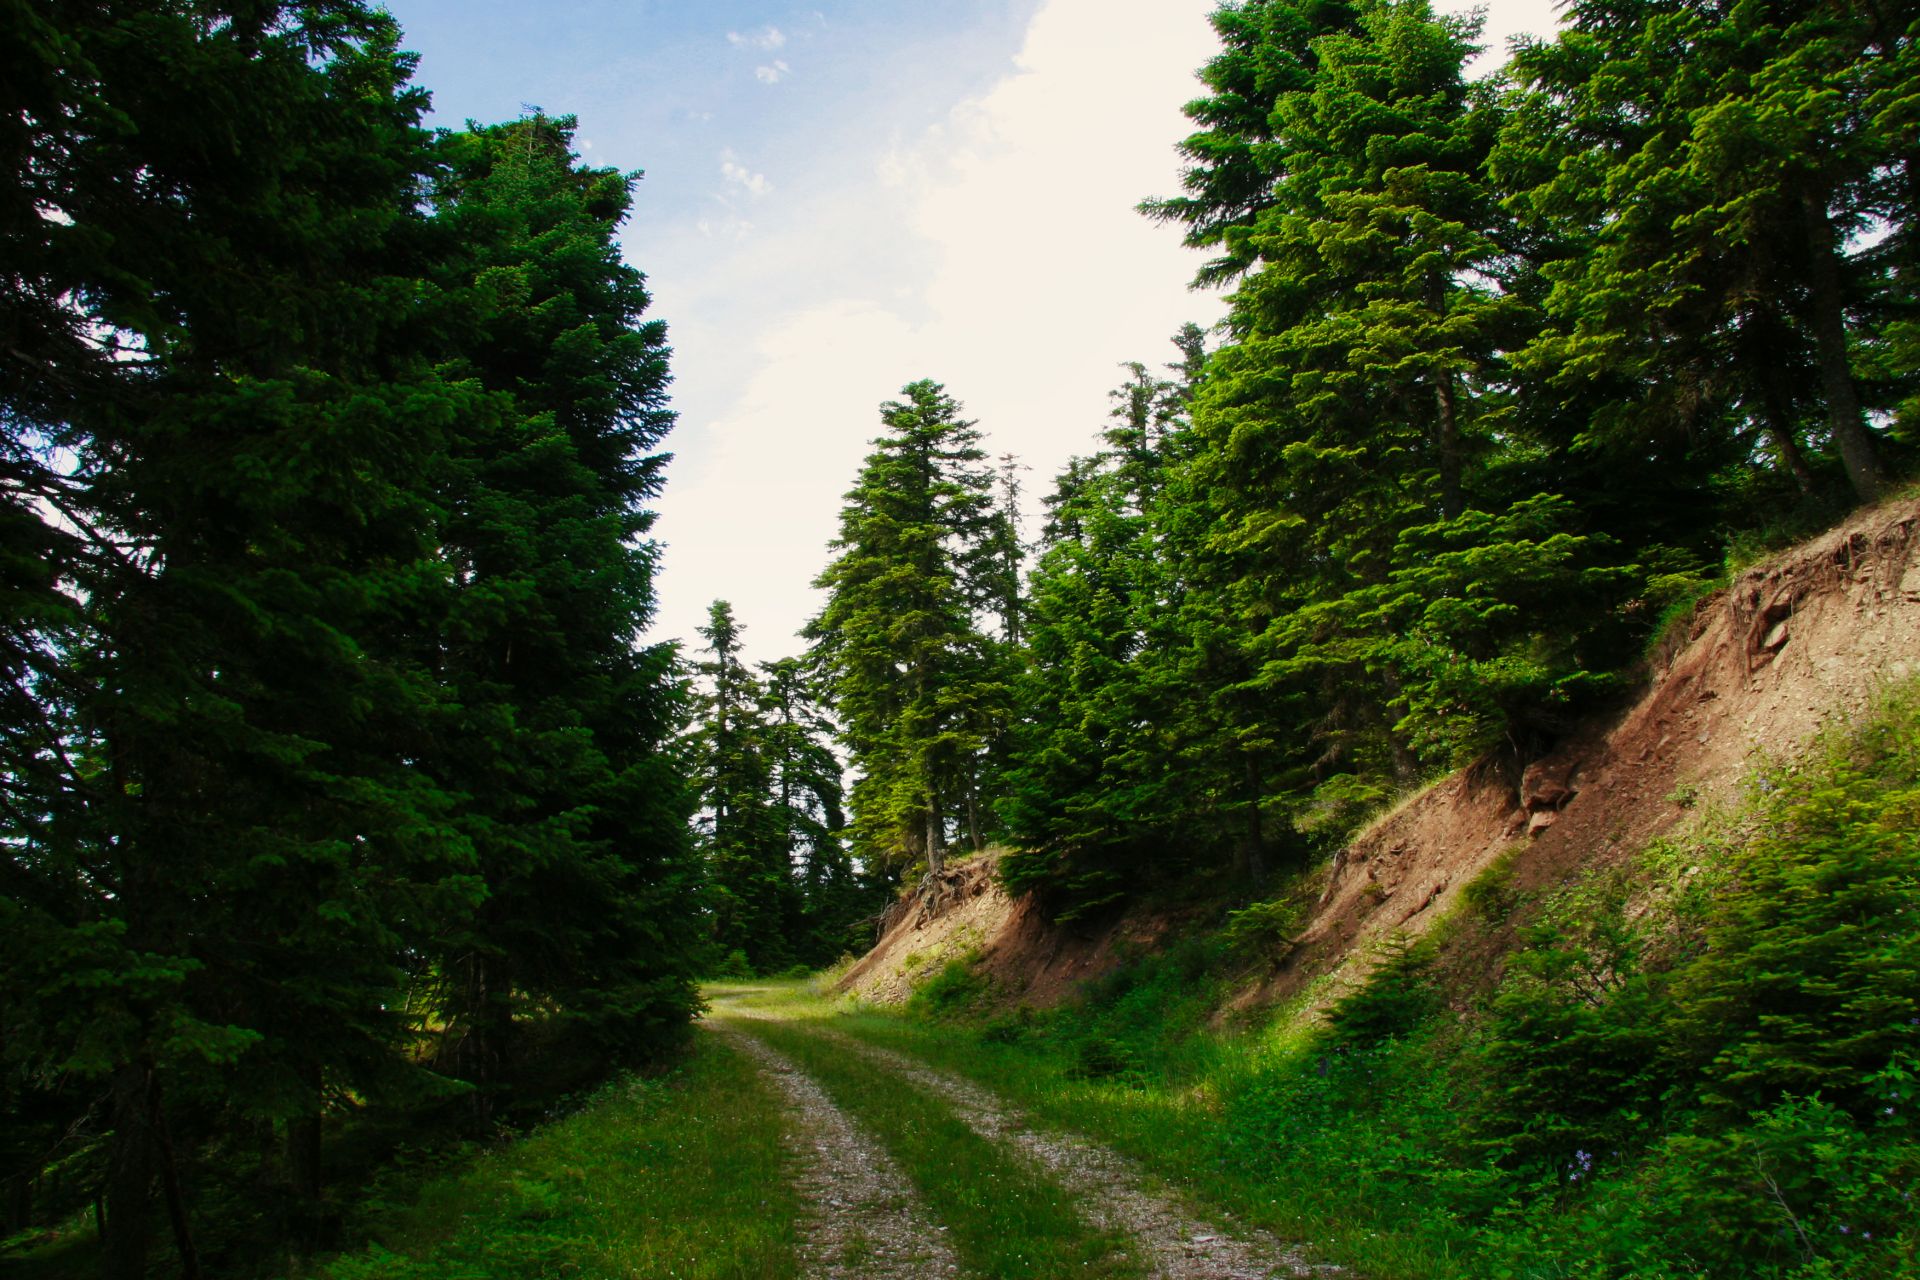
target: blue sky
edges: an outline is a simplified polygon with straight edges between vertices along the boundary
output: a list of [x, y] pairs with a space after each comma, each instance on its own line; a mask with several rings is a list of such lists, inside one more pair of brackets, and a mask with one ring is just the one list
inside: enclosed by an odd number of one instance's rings
[[[916, 377], [941, 379], [981, 424], [990, 451], [1020, 454], [1035, 501], [1070, 454], [1090, 449], [1124, 360], [1171, 360], [1169, 337], [1184, 321], [1214, 322], [1220, 300], [1184, 288], [1196, 264], [1170, 228], [1154, 227], [1131, 210], [1141, 197], [1172, 192], [1194, 72], [1215, 48], [1205, 20], [1212, 0], [827, 0], [789, 5], [760, 0], [463, 0], [389, 0], [441, 124], [512, 119], [527, 105], [579, 117], [578, 144], [588, 162], [645, 172], [623, 241], [628, 260], [646, 272], [675, 350], [675, 456], [655, 533], [665, 545], [657, 637], [691, 639], [711, 599], [729, 598], [746, 626], [749, 656], [766, 659], [798, 649], [795, 631], [818, 606], [809, 583], [825, 564], [841, 500], [878, 426], [877, 405]], [[1503, 0], [1492, 5], [1490, 36], [1550, 26], [1549, 0]]]

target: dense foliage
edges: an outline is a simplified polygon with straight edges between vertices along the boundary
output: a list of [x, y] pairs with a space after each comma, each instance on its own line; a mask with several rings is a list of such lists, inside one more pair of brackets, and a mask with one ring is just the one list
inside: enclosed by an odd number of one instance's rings
[[687, 746], [689, 771], [700, 795], [695, 837], [706, 871], [707, 918], [711, 926], [709, 972], [734, 976], [822, 966], [865, 948], [888, 885], [883, 877], [861, 871], [848, 850], [841, 768], [830, 742], [832, 730], [817, 692], [818, 679], [799, 658], [760, 664], [758, 674], [744, 663], [742, 629], [727, 601], [715, 601], [702, 634], [707, 659], [696, 664], [697, 688]]
[[[994, 502], [994, 484], [974, 424], [960, 417], [960, 406], [939, 383], [919, 380], [880, 407], [885, 433], [876, 439], [842, 511], [834, 558], [815, 584], [826, 592], [826, 604], [807, 627], [856, 776], [852, 791], [854, 846], [865, 860], [893, 869], [920, 861], [937, 873], [956, 826], [979, 849], [989, 814], [991, 749], [1009, 714], [1008, 574], [1009, 514]], [[1000, 642], [986, 634], [981, 615], [997, 607], [1008, 622]]]
[[1174, 879], [1225, 871], [1256, 881], [1338, 840], [1359, 818], [1424, 776], [1477, 759], [1513, 770], [1618, 688], [1663, 615], [1713, 582], [1739, 548], [1815, 526], [1851, 501], [1879, 494], [1913, 434], [1911, 104], [1917, 91], [1912, 8], [1766, 0], [1573, 3], [1559, 38], [1518, 48], [1502, 76], [1468, 80], [1476, 21], [1435, 15], [1423, 0], [1243, 0], [1214, 14], [1223, 49], [1202, 71], [1183, 194], [1142, 205], [1216, 253], [1197, 283], [1232, 283], [1224, 343], [1173, 387], [1137, 374], [1133, 420], [1061, 474], [1032, 575], [1016, 750], [997, 780], [1011, 886], [1044, 890], [1059, 913], [1080, 913]]
[[[1368, 983], [1336, 1003], [1323, 1023], [1283, 1017], [1277, 1027], [1224, 1035], [1215, 1024], [1218, 1002], [1272, 946], [1267, 927], [1297, 905], [1286, 895], [1098, 980], [1074, 1006], [989, 1017], [983, 1039], [1015, 1048], [1022, 1072], [1044, 1064], [1035, 1097], [1084, 1094], [1086, 1109], [1139, 1116], [1137, 1142], [1214, 1181], [1213, 1193], [1275, 1214], [1382, 1274], [1502, 1278], [1907, 1276], [1920, 1260], [1920, 1135], [1912, 1111], [1920, 1054], [1920, 692], [1910, 686], [1856, 733], [1830, 738], [1800, 768], [1771, 763], [1756, 778], [1746, 807], [1550, 891], [1514, 891], [1497, 862], [1440, 932], [1419, 944], [1389, 938]], [[1447, 968], [1449, 941], [1480, 941], [1515, 914], [1527, 922], [1496, 984]], [[971, 972], [925, 988], [951, 1009], [982, 990]]]
[[486, 1131], [499, 1110], [671, 1041], [691, 1014], [695, 871], [685, 825], [690, 805], [670, 752], [678, 695], [667, 652], [636, 645], [653, 606], [646, 503], [660, 484], [667, 348], [640, 278], [613, 247], [633, 179], [576, 163], [569, 121], [542, 118], [433, 137], [391, 19], [354, 1], [228, 6], [159, 2], [6, 6], [7, 289], [0, 423], [4, 428], [5, 757], [0, 802], [4, 1153], [11, 1228], [96, 1200], [107, 1276], [145, 1276], [161, 1221], [187, 1275], [326, 1240], [336, 1215], [328, 1140], [409, 1116]]

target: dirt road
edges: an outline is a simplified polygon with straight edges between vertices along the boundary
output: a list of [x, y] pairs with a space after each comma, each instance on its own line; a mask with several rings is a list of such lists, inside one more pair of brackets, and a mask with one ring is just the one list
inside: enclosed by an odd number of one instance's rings
[[1084, 1136], [1046, 1130], [1021, 1110], [976, 1082], [847, 1034], [823, 1008], [778, 991], [738, 988], [716, 991], [706, 1028], [755, 1061], [790, 1107], [789, 1141], [804, 1203], [801, 1237], [805, 1274], [842, 1280], [929, 1276], [1077, 1275], [1175, 1280], [1233, 1280], [1348, 1275], [1342, 1268], [1312, 1262], [1293, 1246], [1198, 1207], [1116, 1152]]

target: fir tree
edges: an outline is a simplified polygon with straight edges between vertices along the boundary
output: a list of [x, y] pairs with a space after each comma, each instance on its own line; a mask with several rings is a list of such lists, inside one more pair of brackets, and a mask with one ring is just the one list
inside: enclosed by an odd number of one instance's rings
[[403, 765], [432, 692], [392, 639], [421, 591], [429, 501], [420, 488], [445, 420], [415, 321], [415, 204], [427, 159], [392, 22], [354, 3], [228, 13], [190, 5], [132, 6], [74, 15], [29, 43], [67, 96], [37, 105], [27, 142], [41, 220], [30, 300], [57, 286], [68, 316], [30, 318], [24, 349], [63, 361], [90, 332], [112, 335], [48, 396], [7, 405], [73, 453], [56, 495], [83, 547], [72, 560], [76, 626], [39, 656], [62, 663], [61, 725], [41, 758], [73, 781], [50, 790], [11, 859], [31, 887], [8, 893], [8, 1024], [32, 1028], [20, 1046], [35, 1071], [98, 1080], [109, 1099], [106, 1272], [119, 1277], [146, 1273], [150, 1197], [160, 1187], [186, 1272], [197, 1267], [183, 1162], [211, 1125], [277, 1125], [287, 1142], [282, 1174], [305, 1221], [318, 1216], [317, 1119], [329, 1080], [378, 1094], [400, 1070], [391, 1002], [401, 932], [462, 892], [445, 796]]
[[740, 628], [727, 601], [713, 602], [707, 626], [700, 629], [709, 657], [695, 666], [703, 685], [697, 704], [698, 721], [693, 736], [694, 769], [702, 812], [700, 831], [715, 944], [720, 955], [740, 950], [757, 972], [774, 972], [793, 962], [790, 942], [800, 908], [792, 861], [792, 813], [789, 805], [776, 802], [776, 787], [791, 787], [791, 776], [776, 777], [773, 743], [762, 711], [766, 693], [742, 656]]
[[977, 430], [939, 384], [923, 380], [903, 388], [903, 400], [885, 402], [880, 413], [887, 433], [878, 438], [842, 511], [835, 558], [817, 582], [829, 599], [807, 630], [834, 694], [834, 704], [857, 776], [852, 795], [855, 852], [877, 864], [900, 867], [918, 861], [939, 872], [954, 823], [978, 812], [981, 752], [1008, 702], [1004, 668], [977, 622], [977, 612], [991, 600], [985, 571], [992, 561], [996, 515]]
[[1677, 2], [1572, 6], [1560, 40], [1522, 50], [1515, 67], [1528, 92], [1501, 156], [1504, 179], [1521, 189], [1516, 203], [1535, 220], [1564, 226], [1565, 256], [1545, 268], [1553, 286], [1546, 305], [1558, 323], [1527, 356], [1530, 374], [1598, 393], [1592, 437], [1615, 457], [1706, 437], [1738, 456], [1766, 450], [1801, 491], [1815, 487], [1802, 440], [1829, 443], [1858, 498], [1877, 495], [1885, 475], [1856, 365], [1877, 336], [1862, 322], [1895, 252], [1849, 255], [1847, 242], [1874, 224], [1902, 228], [1910, 222], [1910, 193], [1897, 178], [1909, 151], [1881, 105], [1912, 91], [1884, 19], [1870, 7], [1782, 2], [1730, 6]]
[[441, 376], [467, 392], [440, 470], [439, 554], [444, 577], [432, 659], [447, 702], [429, 767], [444, 786], [467, 797], [459, 816], [486, 896], [475, 915], [441, 941], [454, 1066], [475, 1084], [479, 1124], [510, 1066], [515, 1009], [545, 1001], [607, 1050], [626, 1054], [668, 1038], [692, 1008], [689, 961], [693, 862], [684, 835], [690, 800], [666, 747], [679, 712], [666, 648], [637, 643], [653, 609], [649, 500], [659, 491], [664, 456], [654, 451], [671, 424], [664, 325], [645, 316], [650, 302], [641, 273], [621, 261], [614, 237], [630, 206], [634, 175], [582, 166], [571, 150], [573, 120], [540, 116], [444, 137], [434, 199], [436, 229], [452, 248], [443, 280], [462, 317]]
[[821, 966], [864, 947], [867, 940], [857, 932], [861, 924], [878, 910], [880, 880], [857, 869], [846, 846], [846, 819], [841, 765], [831, 746], [833, 726], [817, 690], [817, 680], [800, 658], [786, 658], [760, 665], [763, 690], [761, 713], [768, 765], [773, 778], [773, 803], [787, 861], [800, 883], [800, 920], [790, 942], [798, 959]]
[[1115, 405], [1102, 435], [1111, 448], [1070, 462], [1055, 484], [1030, 590], [1029, 649], [1020, 687], [1023, 709], [1003, 806], [1017, 849], [1003, 863], [1003, 876], [1014, 889], [1043, 888], [1062, 917], [1086, 913], [1115, 900], [1145, 874], [1176, 872], [1185, 860], [1162, 855], [1155, 866], [1141, 861], [1181, 820], [1192, 799], [1192, 771], [1176, 752], [1183, 696], [1161, 682], [1180, 660], [1172, 571], [1161, 535], [1165, 470], [1184, 444], [1182, 410], [1199, 367], [1198, 331], [1182, 330], [1181, 382], [1157, 378], [1141, 362], [1126, 364], [1129, 380], [1110, 394]]
[[1254, 267], [1260, 253], [1249, 234], [1259, 214], [1272, 206], [1274, 184], [1285, 172], [1286, 157], [1274, 134], [1273, 113], [1280, 96], [1306, 87], [1318, 65], [1318, 37], [1355, 30], [1355, 4], [1346, 0], [1228, 0], [1209, 19], [1224, 46], [1198, 73], [1210, 94], [1186, 104], [1186, 113], [1201, 128], [1181, 143], [1179, 150], [1189, 163], [1181, 179], [1187, 195], [1146, 200], [1138, 207], [1156, 220], [1186, 223], [1184, 244], [1221, 251], [1196, 275], [1196, 286], [1229, 283]]

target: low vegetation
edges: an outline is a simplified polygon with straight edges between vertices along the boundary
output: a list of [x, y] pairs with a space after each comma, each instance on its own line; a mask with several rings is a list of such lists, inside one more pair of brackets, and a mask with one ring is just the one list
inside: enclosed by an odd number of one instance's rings
[[368, 1246], [301, 1274], [316, 1280], [456, 1280], [477, 1275], [499, 1280], [560, 1275], [640, 1276], [695, 1280], [774, 1280], [795, 1274], [794, 1198], [782, 1145], [780, 1105], [745, 1058], [705, 1035], [671, 1070], [610, 1083], [585, 1109], [459, 1171], [428, 1183], [409, 1204], [376, 1213]]
[[[1912, 1111], [1920, 1051], [1920, 699], [1911, 689], [1855, 734], [1828, 739], [1801, 768], [1757, 771], [1747, 807], [1526, 902], [1511, 889], [1510, 864], [1497, 862], [1454, 919], [1425, 945], [1392, 940], [1368, 983], [1335, 1004], [1323, 1026], [1282, 1014], [1257, 1028], [1219, 1029], [1211, 1016], [1232, 985], [1243, 922], [1136, 963], [1095, 985], [1081, 1003], [1050, 1013], [1016, 1009], [974, 1019], [972, 1033], [869, 1013], [845, 1019], [846, 1029], [986, 1080], [1050, 1122], [1093, 1133], [1246, 1219], [1305, 1237], [1375, 1277], [1892, 1277], [1920, 1266], [1920, 1128]], [[1518, 939], [1499, 980], [1474, 986], [1442, 964], [1446, 946], [1513, 918]], [[945, 1012], [979, 1001], [951, 971], [923, 991], [922, 1007]]]
[[896, 1158], [951, 1233], [950, 1241], [963, 1262], [982, 1275], [1007, 1278], [1077, 1276], [1123, 1278], [1141, 1274], [1120, 1238], [1090, 1229], [1074, 1210], [1070, 1195], [1015, 1153], [981, 1135], [947, 1105], [911, 1083], [882, 1071], [801, 1027], [773, 1022], [756, 1024], [755, 1032], [818, 1081], [843, 1110], [870, 1129]]

